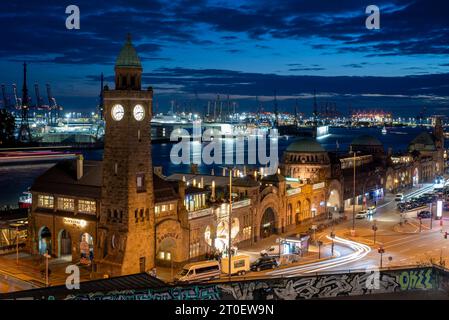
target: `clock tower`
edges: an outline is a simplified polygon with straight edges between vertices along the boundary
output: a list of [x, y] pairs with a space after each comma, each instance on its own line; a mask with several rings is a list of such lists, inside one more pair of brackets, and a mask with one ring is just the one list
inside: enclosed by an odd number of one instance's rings
[[152, 115], [152, 102], [153, 92], [151, 88], [145, 90], [141, 90], [141, 81], [142, 67], [139, 58], [129, 36], [117, 59], [115, 66], [115, 90], [110, 90], [106, 87], [104, 91], [104, 114], [105, 124], [104, 149], [100, 219], [98, 226], [97, 253], [95, 258], [97, 266], [97, 272], [114, 276], [144, 272], [154, 267], [155, 234], [154, 221], [153, 176], [151, 152], [151, 138], [150, 122]]

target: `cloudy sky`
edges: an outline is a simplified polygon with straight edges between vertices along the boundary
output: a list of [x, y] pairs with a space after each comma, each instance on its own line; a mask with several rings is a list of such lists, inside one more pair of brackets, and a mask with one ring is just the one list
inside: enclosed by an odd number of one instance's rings
[[[4, 3], [0, 12], [0, 27], [2, 31], [2, 44], [0, 48], [0, 82], [5, 84], [10, 94], [12, 82], [22, 86], [22, 61], [29, 62], [29, 88], [38, 82], [43, 95], [46, 83], [50, 83], [57, 101], [68, 110], [93, 110], [96, 106], [100, 86], [99, 75], [104, 72], [107, 82], [112, 84], [115, 59], [129, 31], [143, 63], [145, 86], [154, 86], [159, 110], [167, 109], [170, 100], [175, 99], [181, 105], [203, 105], [218, 94], [238, 102], [241, 109], [254, 109], [256, 95], [267, 110], [271, 109], [273, 94], [276, 89], [281, 110], [292, 111], [296, 100], [301, 111], [307, 114], [311, 111], [313, 90], [317, 91], [318, 103], [335, 102], [342, 113], [349, 108], [388, 109], [399, 115], [415, 116], [424, 106], [431, 113], [445, 114], [449, 107], [449, 5], [446, 0], [437, 1], [411, 0], [279, 0], [213, 1], [180, 0], [161, 1], [149, 0], [115, 0], [103, 1], [21, 0]], [[65, 28], [66, 5], [77, 4], [81, 12], [81, 30], [69, 30]], [[369, 30], [365, 28], [366, 6], [374, 4], [380, 8], [380, 30]]]

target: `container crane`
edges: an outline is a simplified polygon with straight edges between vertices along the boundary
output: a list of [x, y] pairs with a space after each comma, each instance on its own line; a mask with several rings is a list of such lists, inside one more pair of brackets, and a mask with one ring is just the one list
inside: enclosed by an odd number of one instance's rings
[[57, 106], [56, 99], [52, 96], [51, 91], [50, 84], [46, 84], [48, 100], [50, 113], [50, 122], [52, 125], [56, 124], [57, 120], [60, 117], [59, 112], [59, 107]]
[[13, 92], [14, 96], [15, 104], [14, 106], [16, 110], [19, 110], [22, 103], [21, 99], [18, 97], [17, 92], [17, 88], [16, 84], [11, 85], [13, 86]]

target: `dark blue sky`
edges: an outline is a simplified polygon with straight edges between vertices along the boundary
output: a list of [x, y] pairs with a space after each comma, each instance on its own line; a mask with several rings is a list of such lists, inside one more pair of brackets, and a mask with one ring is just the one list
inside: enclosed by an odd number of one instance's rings
[[[449, 6], [448, 1], [398, 0], [358, 1], [354, 0], [198, 1], [111, 0], [107, 1], [47, 1], [23, 0], [3, 2], [0, 14], [0, 27], [2, 31], [2, 44], [0, 48], [0, 82], [7, 84], [9, 93], [13, 82], [21, 85], [22, 60], [29, 62], [29, 88], [37, 81], [43, 94], [45, 83], [51, 83], [54, 96], [68, 110], [94, 110], [99, 90], [99, 73], [104, 72], [108, 83], [112, 84], [113, 63], [129, 31], [144, 64], [144, 84], [154, 86], [159, 109], [167, 109], [170, 99], [175, 99], [180, 103], [193, 103], [195, 91], [199, 96], [201, 104], [219, 94], [238, 101], [242, 109], [255, 109], [255, 95], [270, 109], [273, 93], [276, 89], [281, 110], [292, 111], [296, 98], [302, 111], [309, 114], [312, 104], [311, 95], [316, 88], [319, 103], [336, 102], [342, 111], [348, 108], [388, 108], [398, 115], [415, 115], [424, 106], [433, 113], [445, 114], [449, 108]], [[381, 12], [381, 30], [367, 30], [365, 26], [365, 8], [371, 4], [379, 5]], [[81, 30], [67, 30], [65, 26], [65, 7], [71, 4], [78, 5], [81, 12]]]

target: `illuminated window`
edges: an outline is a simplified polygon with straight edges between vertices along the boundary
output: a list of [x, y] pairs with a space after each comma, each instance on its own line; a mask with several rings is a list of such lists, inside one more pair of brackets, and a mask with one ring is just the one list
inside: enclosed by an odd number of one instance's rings
[[161, 206], [161, 212], [163, 212], [167, 211], [168, 206], [164, 204], [164, 205]]
[[250, 226], [243, 228], [243, 232], [242, 230], [243, 236], [243, 240], [247, 240], [251, 238], [251, 226]]
[[136, 184], [137, 192], [144, 192], [146, 191], [145, 182], [145, 175], [142, 173], [138, 173], [136, 177]]
[[158, 255], [158, 259], [163, 260], [165, 260], [170, 261], [171, 259], [171, 252], [169, 252], [159, 251]]
[[200, 246], [199, 242], [194, 243], [190, 244], [190, 258], [199, 256], [199, 250]]
[[78, 211], [84, 213], [96, 214], [96, 203], [95, 201], [87, 200], [78, 200]]
[[155, 214], [159, 214], [160, 212], [160, 206], [156, 206], [155, 209]]
[[174, 204], [170, 204], [169, 207], [170, 212], [171, 211], [174, 210]]
[[38, 198], [38, 206], [42, 208], [53, 208], [54, 206], [54, 197], [49, 195], [39, 195]]
[[70, 211], [74, 211], [74, 199], [70, 198], [57, 198], [58, 202], [58, 208], [59, 210]]

